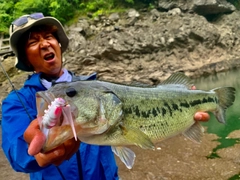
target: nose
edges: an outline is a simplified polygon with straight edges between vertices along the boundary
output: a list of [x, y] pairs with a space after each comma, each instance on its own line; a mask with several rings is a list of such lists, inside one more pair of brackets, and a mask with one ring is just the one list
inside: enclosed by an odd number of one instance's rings
[[46, 40], [47, 39], [41, 38], [40, 43], [40, 47], [43, 48], [48, 48], [50, 45], [50, 43]]

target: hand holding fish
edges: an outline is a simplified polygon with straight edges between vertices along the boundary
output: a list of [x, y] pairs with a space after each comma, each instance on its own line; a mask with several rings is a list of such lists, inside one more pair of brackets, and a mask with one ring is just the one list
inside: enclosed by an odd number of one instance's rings
[[77, 140], [77, 141], [73, 138], [64, 142], [63, 144], [46, 153], [42, 153], [40, 152], [42, 147], [45, 142], [46, 138], [45, 136], [40, 129], [37, 118], [31, 122], [31, 123], [26, 130], [24, 134], [24, 138], [27, 143], [29, 144], [29, 148], [28, 151], [29, 155], [35, 156], [37, 163], [42, 167], [52, 164], [56, 165], [56, 166], [61, 164], [64, 160], [68, 160], [78, 149], [81, 141]]
[[[194, 120], [197, 121], [208, 121], [210, 118], [209, 114], [205, 112], [197, 112], [194, 116]], [[192, 85], [194, 86], [191, 86], [191, 90], [196, 90], [197, 89], [196, 86]]]
[[205, 122], [209, 120], [210, 118], [209, 114], [205, 112], [197, 112], [196, 114], [195, 112], [194, 119], [196, 121], [204, 121]]

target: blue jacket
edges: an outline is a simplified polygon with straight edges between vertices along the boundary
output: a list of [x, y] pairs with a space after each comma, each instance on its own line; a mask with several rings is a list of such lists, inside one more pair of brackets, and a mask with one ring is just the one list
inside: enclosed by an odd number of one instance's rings
[[[30, 173], [30, 179], [39, 180], [79, 180], [82, 173], [82, 175], [84, 180], [113, 180], [118, 179], [118, 168], [115, 161], [114, 156], [109, 146], [102, 146], [90, 145], [83, 143], [81, 143], [79, 150], [70, 160], [64, 162], [59, 166], [50, 165], [43, 168], [39, 167], [34, 157], [27, 154], [28, 147], [27, 143], [24, 141], [23, 134], [26, 129], [32, 120], [35, 119], [37, 114], [36, 105], [35, 92], [47, 89], [40, 83], [40, 74], [32, 74], [26, 81], [23, 87], [18, 92], [22, 102], [19, 99], [16, 92], [12, 91], [2, 103], [2, 147], [5, 154], [13, 169], [20, 172]], [[89, 76], [74, 76], [73, 80], [77, 79], [82, 80], [89, 80], [96, 79], [96, 74]], [[27, 112], [25, 110], [22, 103], [26, 106]], [[64, 177], [61, 176], [61, 172]]]

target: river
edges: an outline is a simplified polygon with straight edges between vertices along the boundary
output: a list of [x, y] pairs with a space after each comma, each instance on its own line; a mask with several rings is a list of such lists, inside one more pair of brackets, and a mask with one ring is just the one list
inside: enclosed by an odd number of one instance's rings
[[[217, 147], [213, 149], [212, 153], [209, 156], [209, 158], [221, 158], [217, 153], [218, 150], [224, 148], [230, 147], [240, 142], [240, 134], [237, 133], [236, 137], [232, 138], [228, 136], [233, 132], [240, 129], [240, 74], [239, 70], [234, 70], [232, 71], [224, 72], [213, 75], [206, 77], [202, 77], [196, 80], [196, 86], [202, 89], [206, 89], [208, 90], [216, 87], [231, 86], [235, 87], [236, 89], [236, 98], [234, 104], [227, 110], [226, 117], [227, 121], [226, 124], [221, 124], [214, 120], [212, 120], [216, 118], [211, 114], [211, 120], [206, 123], [203, 124], [208, 127], [207, 130], [208, 133], [212, 133], [216, 134], [219, 138], [218, 140], [220, 143]], [[231, 177], [232, 180], [235, 179], [239, 179], [238, 175]], [[240, 148], [239, 151], [240, 153]]]
[[203, 124], [208, 127], [207, 132], [209, 133], [213, 133], [220, 137], [218, 141], [222, 143], [216, 148], [218, 149], [234, 145], [236, 143], [238, 143], [239, 138], [233, 139], [235, 138], [228, 138], [228, 135], [232, 132], [240, 129], [240, 75], [239, 71], [235, 70], [236, 71], [231, 71], [227, 72], [219, 73], [213, 76], [206, 77], [206, 78], [202, 77], [196, 81], [196, 86], [201, 88], [202, 89], [211, 89], [215, 87], [231, 86], [236, 88], [236, 98], [234, 104], [227, 110], [226, 117], [227, 121], [226, 124], [221, 124], [214, 120], [212, 120], [216, 118], [211, 114], [211, 120], [206, 123]]
[[[220, 73], [206, 77], [202, 77], [194, 80], [195, 84], [198, 89], [209, 90], [213, 88], [227, 86], [232, 86], [236, 88], [236, 99], [233, 106], [228, 109], [226, 114], [227, 124], [220, 124], [211, 113], [211, 119], [206, 123], [202, 123], [206, 130], [203, 137], [202, 143], [198, 144], [192, 142], [180, 135], [165, 141], [160, 144], [161, 149], [158, 151], [151, 151], [143, 150], [137, 147], [130, 148], [137, 154], [135, 164], [132, 170], [128, 170], [116, 157], [119, 168], [119, 173], [122, 179], [122, 180], [141, 179], [147, 179], [152, 180], [159, 179], [168, 180], [183, 179], [191, 180], [195, 179], [222, 180], [235, 180], [240, 179], [239, 173], [240, 171], [240, 120], [240, 74], [238, 70], [234, 70], [232, 71]], [[5, 157], [1, 148], [0, 153], [0, 179], [28, 179], [27, 174], [17, 173], [12, 170]], [[1, 142], [1, 135], [0, 137], [0, 144]]]

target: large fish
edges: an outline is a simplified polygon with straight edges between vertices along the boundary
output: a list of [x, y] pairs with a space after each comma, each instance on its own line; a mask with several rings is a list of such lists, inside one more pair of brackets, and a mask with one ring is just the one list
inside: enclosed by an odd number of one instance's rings
[[190, 79], [182, 73], [175, 73], [162, 83], [155, 87], [143, 87], [123, 85], [101, 81], [79, 81], [68, 83], [60, 83], [55, 85], [48, 90], [36, 93], [39, 121], [40, 125], [47, 137], [43, 152], [48, 151], [61, 144], [68, 139], [75, 137], [88, 144], [105, 145], [109, 145], [113, 147], [113, 151], [118, 155], [128, 168], [132, 168], [134, 162], [135, 154], [129, 149], [124, 146], [135, 145], [145, 149], [154, 149], [156, 143], [181, 133], [187, 137], [199, 143], [203, 132], [203, 127], [193, 119], [195, 113], [200, 111], [213, 112], [217, 120], [222, 123], [225, 123], [225, 110], [232, 105], [235, 99], [235, 89], [232, 87], [220, 87], [209, 91], [197, 90], [191, 90], [192, 83]]

